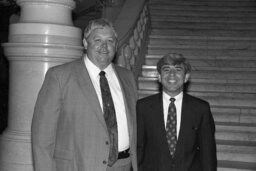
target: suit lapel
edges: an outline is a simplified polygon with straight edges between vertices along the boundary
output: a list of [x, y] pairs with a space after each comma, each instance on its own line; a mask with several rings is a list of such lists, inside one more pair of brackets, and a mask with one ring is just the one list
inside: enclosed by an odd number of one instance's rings
[[84, 95], [86, 100], [88, 100], [88, 104], [89, 102], [92, 110], [93, 108], [95, 114], [106, 131], [107, 134], [108, 132], [107, 127], [104, 119], [102, 110], [101, 109], [100, 103], [97, 96], [95, 89], [91, 81], [88, 71], [85, 66], [83, 57], [82, 59], [78, 61], [78, 65], [76, 68], [76, 75], [78, 79], [78, 83]]
[[129, 103], [129, 102], [134, 99], [130, 97], [130, 93], [129, 92], [131, 88], [126, 85], [129, 85], [127, 77], [124, 77], [122, 74], [121, 70], [118, 69], [118, 67], [116, 67], [113, 65], [114, 70], [117, 76], [123, 94], [125, 106], [127, 122], [129, 137], [130, 144], [132, 144], [133, 135], [134, 123], [136, 122], [134, 117], [131, 113], [131, 103]]
[[165, 154], [165, 155], [170, 157], [169, 149], [166, 137], [166, 132], [164, 118], [163, 104], [162, 93], [160, 93], [156, 95], [156, 99], [152, 101], [154, 102], [148, 106], [152, 109], [150, 110], [154, 115], [152, 126], [154, 126], [157, 131], [155, 131], [159, 133], [159, 134], [157, 138], [162, 141], [158, 142], [160, 143], [160, 152]]
[[181, 153], [182, 155], [182, 151], [185, 145], [184, 143], [186, 138], [186, 130], [188, 125], [190, 125], [189, 122], [191, 121], [189, 117], [190, 117], [191, 108], [189, 104], [189, 101], [187, 99], [187, 95], [184, 93], [183, 97], [181, 113], [181, 118], [180, 131], [176, 148], [176, 150], [175, 154], [177, 158]]

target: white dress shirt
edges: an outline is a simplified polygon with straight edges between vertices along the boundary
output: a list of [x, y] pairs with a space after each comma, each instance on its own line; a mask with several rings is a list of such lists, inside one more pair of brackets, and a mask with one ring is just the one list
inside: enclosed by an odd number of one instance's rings
[[[175, 103], [176, 108], [177, 122], [177, 128], [176, 126], [177, 132], [177, 140], [178, 138], [180, 129], [181, 119], [181, 110], [182, 106], [183, 92], [181, 92], [181, 93], [174, 97], [172, 97], [176, 99], [174, 103]], [[162, 95], [163, 101], [163, 105], [164, 115], [164, 119], [165, 129], [166, 127], [168, 113], [168, 110], [170, 102], [170, 100], [171, 96], [170, 96], [166, 93], [163, 90], [163, 97]]]
[[[127, 122], [125, 105], [122, 90], [119, 81], [115, 72], [111, 63], [107, 68], [104, 69], [106, 78], [107, 78], [111, 93], [114, 104], [116, 115], [118, 130], [118, 152], [123, 151], [129, 148], [129, 140], [128, 127]], [[99, 74], [101, 70], [95, 65], [93, 64], [87, 56], [85, 56], [84, 59], [85, 64], [92, 82], [99, 100], [100, 105], [103, 112], [103, 105], [101, 92], [99, 78], [100, 78]]]

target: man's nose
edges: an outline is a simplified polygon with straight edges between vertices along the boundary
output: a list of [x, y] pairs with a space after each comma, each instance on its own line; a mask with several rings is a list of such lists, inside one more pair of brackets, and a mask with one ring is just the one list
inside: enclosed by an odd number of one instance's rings
[[106, 48], [107, 46], [107, 42], [106, 41], [102, 41], [101, 46], [101, 47]]
[[176, 70], [175, 69], [171, 69], [169, 72], [170, 75], [175, 75], [176, 74]]

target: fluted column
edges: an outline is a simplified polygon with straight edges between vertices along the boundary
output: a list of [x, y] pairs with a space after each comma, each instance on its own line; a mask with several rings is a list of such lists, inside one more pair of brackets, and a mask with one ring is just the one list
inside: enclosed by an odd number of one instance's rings
[[0, 171], [33, 171], [31, 148], [31, 123], [33, 115], [33, 111], [38, 92], [42, 84], [46, 72], [50, 67], [64, 63], [81, 57], [83, 52], [81, 44], [82, 30], [73, 26], [71, 13], [75, 6], [74, 0], [16, 0], [17, 4], [21, 7], [21, 15], [18, 23], [10, 25], [8, 42], [3, 44], [5, 53], [9, 61], [9, 100], [8, 127], [0, 138]]

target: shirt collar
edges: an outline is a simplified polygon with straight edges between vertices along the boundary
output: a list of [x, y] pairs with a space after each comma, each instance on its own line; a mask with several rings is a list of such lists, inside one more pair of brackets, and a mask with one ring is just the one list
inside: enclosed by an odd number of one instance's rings
[[[175, 98], [176, 102], [181, 101], [183, 97], [183, 91], [179, 93], [179, 94], [172, 98]], [[163, 93], [163, 99], [167, 101], [170, 101], [171, 96], [167, 94], [167, 93], [163, 91], [162, 95]]]
[[[84, 60], [86, 66], [88, 71], [93, 78], [97, 78], [97, 77], [99, 74], [101, 70], [86, 56], [88, 55], [85, 55]], [[112, 64], [111, 62], [111, 64], [107, 66], [104, 70], [106, 72], [106, 76], [110, 76], [114, 71]]]
[[106, 76], [111, 76], [111, 73], [112, 75], [114, 71], [112, 63], [111, 64], [107, 66], [104, 70], [106, 72]]

